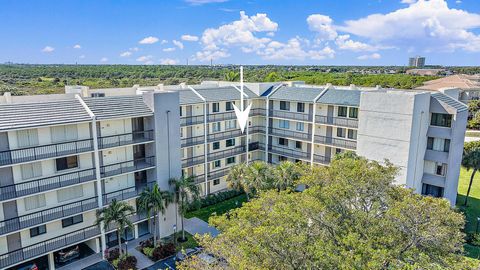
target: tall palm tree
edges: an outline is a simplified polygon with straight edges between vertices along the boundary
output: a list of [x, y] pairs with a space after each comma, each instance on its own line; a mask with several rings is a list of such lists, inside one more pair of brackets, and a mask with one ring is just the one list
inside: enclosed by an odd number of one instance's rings
[[134, 229], [133, 224], [128, 217], [128, 216], [133, 214], [135, 211], [134, 207], [122, 201], [118, 202], [114, 198], [111, 203], [107, 207], [97, 210], [96, 215], [96, 225], [103, 223], [104, 230], [108, 230], [111, 223], [115, 224], [115, 227], [117, 231], [118, 243], [119, 251], [122, 255], [121, 238], [124, 233], [125, 228]]
[[[155, 183], [152, 188], [146, 188], [140, 195], [137, 199], [137, 204], [140, 211], [146, 211], [149, 221], [153, 220], [154, 234], [154, 245], [157, 246], [157, 230], [160, 238], [160, 220], [162, 216], [165, 212], [168, 206], [173, 200], [172, 195], [167, 191], [161, 191], [157, 183]], [[155, 220], [155, 215], [158, 215], [158, 221]], [[151, 216], [153, 210], [154, 215], [152, 220]]]
[[273, 173], [274, 177], [273, 182], [278, 191], [285, 190], [290, 187], [293, 187], [298, 180], [302, 175], [300, 167], [301, 166], [289, 161], [285, 161], [274, 167]]
[[250, 189], [246, 184], [246, 180], [248, 167], [245, 163], [239, 163], [232, 167], [231, 168], [226, 178], [226, 180], [228, 187], [234, 189], [238, 190], [242, 190], [246, 193], [247, 201], [249, 201], [249, 196], [252, 191]]
[[182, 234], [182, 240], [185, 240], [184, 217], [188, 209], [188, 204], [191, 202], [198, 201], [200, 195], [200, 191], [199, 187], [195, 182], [195, 176], [194, 175], [186, 177], [174, 178], [170, 179], [169, 183], [174, 187], [174, 193], [175, 201], [179, 208], [179, 212], [181, 216]]
[[270, 165], [265, 162], [261, 161], [255, 161], [248, 166], [245, 180], [246, 182], [245, 187], [246, 185], [250, 191], [251, 189], [253, 194], [261, 190], [265, 190], [271, 188], [273, 184], [273, 178], [271, 174], [271, 169]]
[[472, 184], [473, 184], [473, 180], [476, 173], [480, 168], [480, 141], [473, 141], [471, 142], [465, 143], [464, 148], [464, 152], [462, 160], [462, 164], [467, 170], [468, 172], [471, 168], [473, 170], [471, 175], [469, 184], [467, 192], [465, 199], [464, 205], [467, 206], [468, 199]]
[[241, 75], [237, 72], [233, 71], [230, 71], [226, 73], [225, 72], [224, 79], [227, 81], [233, 82], [238, 80], [239, 79], [239, 75]]

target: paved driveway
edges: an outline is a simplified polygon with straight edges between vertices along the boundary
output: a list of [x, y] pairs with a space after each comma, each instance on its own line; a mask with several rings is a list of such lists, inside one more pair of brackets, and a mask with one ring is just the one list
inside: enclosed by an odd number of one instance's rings
[[194, 217], [189, 219], [185, 219], [184, 225], [187, 232], [193, 235], [197, 234], [209, 234], [214, 237], [218, 235], [219, 233], [217, 229], [208, 225], [208, 223], [196, 217]]

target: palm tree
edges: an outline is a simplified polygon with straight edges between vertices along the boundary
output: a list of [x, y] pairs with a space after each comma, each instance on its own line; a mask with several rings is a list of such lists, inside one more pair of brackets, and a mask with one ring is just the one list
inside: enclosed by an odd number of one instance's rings
[[185, 240], [184, 221], [184, 217], [188, 209], [188, 204], [194, 201], [198, 201], [200, 192], [199, 186], [195, 182], [195, 176], [191, 176], [185, 177], [183, 176], [178, 179], [174, 178], [170, 179], [169, 183], [174, 186], [175, 201], [179, 208], [179, 212], [181, 216], [182, 234], [182, 240]]
[[275, 167], [273, 172], [274, 176], [274, 181], [273, 179], [274, 184], [278, 191], [282, 190], [286, 190], [286, 189], [295, 185], [296, 181], [298, 181], [302, 174], [299, 165], [289, 161], [284, 161]]
[[157, 244], [157, 230], [160, 238], [160, 221], [161, 217], [165, 212], [168, 206], [173, 200], [171, 194], [167, 191], [161, 191], [157, 183], [156, 182], [152, 188], [146, 188], [140, 195], [137, 199], [137, 204], [140, 211], [146, 211], [150, 221], [152, 219], [151, 214], [153, 210], [154, 216], [158, 214], [158, 221], [155, 221], [155, 218], [153, 218], [154, 236], [154, 246], [158, 245]]
[[246, 185], [246, 181], [248, 166], [244, 163], [239, 163], [232, 167], [231, 168], [226, 178], [226, 180], [228, 187], [234, 189], [238, 190], [242, 190], [246, 193], [247, 201], [249, 201], [249, 194], [253, 191]]
[[230, 71], [226, 73], [225, 72], [224, 79], [227, 81], [233, 82], [238, 80], [239, 79], [239, 75], [240, 75], [238, 72]]
[[134, 229], [133, 224], [128, 217], [130, 215], [134, 213], [135, 211], [134, 207], [122, 201], [118, 202], [114, 198], [111, 203], [107, 207], [97, 210], [96, 215], [96, 220], [95, 224], [98, 225], [103, 222], [104, 231], [108, 230], [111, 223], [115, 224], [115, 227], [117, 231], [118, 243], [119, 251], [122, 255], [121, 238], [124, 233], [125, 228]]
[[467, 170], [468, 172], [471, 168], [473, 170], [471, 175], [469, 184], [467, 192], [465, 199], [464, 206], [467, 206], [467, 203], [472, 184], [473, 184], [473, 180], [476, 173], [480, 168], [480, 141], [471, 141], [473, 142], [469, 142], [465, 143], [464, 148], [464, 152], [462, 160], [462, 164]]
[[255, 193], [261, 190], [265, 190], [271, 188], [273, 184], [272, 183], [271, 167], [266, 162], [260, 161], [255, 161], [248, 166], [245, 179], [245, 186], [254, 193]]

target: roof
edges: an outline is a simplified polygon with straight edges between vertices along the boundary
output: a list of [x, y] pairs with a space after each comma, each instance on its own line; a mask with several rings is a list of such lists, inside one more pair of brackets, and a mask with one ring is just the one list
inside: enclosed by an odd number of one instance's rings
[[360, 97], [361, 91], [357, 90], [332, 89], [328, 89], [317, 101], [317, 103], [331, 104], [333, 105], [356, 106], [358, 107], [360, 103]]
[[468, 110], [468, 106], [461, 102], [449, 96], [439, 92], [435, 92], [430, 95], [441, 103], [445, 104], [450, 107], [453, 108], [458, 112], [462, 112]]
[[438, 79], [425, 82], [423, 86], [418, 87], [415, 89], [433, 90], [437, 91], [443, 88], [453, 87], [462, 89], [466, 90], [473, 89], [480, 89], [480, 76], [470, 75], [459, 74], [457, 75], [453, 75]]
[[274, 92], [268, 99], [287, 100], [294, 101], [313, 102], [316, 97], [325, 89], [323, 88], [298, 87], [293, 87], [283, 86]]
[[[240, 91], [235, 88], [236, 87], [230, 86], [225, 87], [221, 87], [199, 88], [194, 88], [199, 94], [205, 98], [207, 102], [217, 101], [232, 100], [240, 100]], [[258, 97], [256, 94], [246, 87], [244, 87], [244, 92], [249, 98], [253, 98]]]
[[178, 91], [179, 93], [179, 100], [180, 104], [186, 104], [203, 103], [203, 101], [199, 96], [189, 89], [183, 89]]
[[90, 121], [91, 119], [88, 113], [76, 98], [70, 98], [72, 99], [64, 100], [49, 101], [26, 103], [4, 104], [0, 104], [0, 131], [4, 131], [8, 130], [17, 129], [34, 128], [42, 126], [68, 124]]
[[142, 96], [138, 95], [132, 96], [114, 96], [110, 97], [90, 98], [83, 98], [83, 99], [92, 112], [93, 112], [98, 120], [112, 119], [119, 118], [138, 117], [142, 116], [153, 115], [153, 113], [150, 109], [144, 102]]

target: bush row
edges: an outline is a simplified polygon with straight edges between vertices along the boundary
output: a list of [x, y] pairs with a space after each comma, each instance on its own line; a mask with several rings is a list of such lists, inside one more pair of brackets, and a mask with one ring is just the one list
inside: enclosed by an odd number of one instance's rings
[[243, 191], [233, 190], [227, 190], [229, 191], [225, 191], [213, 194], [210, 194], [205, 197], [201, 198], [198, 202], [194, 202], [188, 205], [188, 212], [194, 211], [200, 209], [198, 208], [202, 208], [216, 204], [235, 197], [240, 195], [244, 193]]

